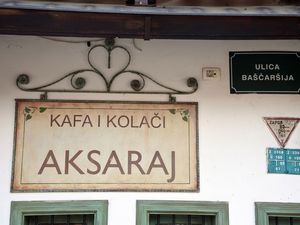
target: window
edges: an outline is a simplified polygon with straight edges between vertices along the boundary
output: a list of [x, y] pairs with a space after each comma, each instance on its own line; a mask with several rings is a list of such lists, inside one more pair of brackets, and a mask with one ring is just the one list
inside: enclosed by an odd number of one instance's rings
[[292, 217], [294, 216], [288, 217], [281, 217], [283, 216], [277, 217], [279, 216], [274, 217], [270, 216], [269, 219], [269, 225], [300, 225], [300, 218], [298, 217]]
[[185, 201], [137, 201], [137, 225], [229, 225], [228, 208], [228, 203], [224, 202], [207, 202]]
[[196, 215], [192, 215], [168, 214], [150, 214], [150, 216], [149, 221], [150, 225], [213, 225], [214, 223], [214, 216]]
[[10, 225], [75, 225], [107, 225], [107, 219], [108, 201], [73, 201], [39, 202], [27, 202], [12, 202], [11, 207], [11, 214]]
[[71, 215], [73, 214], [69, 215], [44, 215], [36, 216], [38, 215], [32, 216], [25, 216], [25, 225], [94, 225], [94, 216], [95, 215], [91, 214]]
[[300, 204], [298, 203], [257, 203], [255, 204], [256, 212], [256, 225], [300, 225]]

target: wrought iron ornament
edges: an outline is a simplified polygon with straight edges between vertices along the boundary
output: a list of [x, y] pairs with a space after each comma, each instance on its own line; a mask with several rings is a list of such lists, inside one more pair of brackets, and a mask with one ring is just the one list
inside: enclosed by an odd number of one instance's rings
[[[82, 69], [73, 71], [54, 81], [37, 87], [30, 88], [26, 87], [30, 82], [30, 78], [27, 74], [23, 74], [19, 75], [16, 81], [16, 84], [18, 88], [24, 91], [35, 92], [40, 92], [44, 93], [41, 98], [47, 98], [47, 93], [52, 92], [69, 92], [92, 93], [108, 93], [131, 94], [135, 93], [150, 94], [166, 94], [170, 96], [170, 101], [175, 101], [175, 98], [171, 95], [176, 94], [176, 95], [183, 94], [190, 94], [195, 92], [198, 88], [198, 83], [196, 79], [192, 77], [188, 78], [186, 85], [191, 90], [184, 91], [173, 88], [160, 83], [144, 73], [134, 70], [128, 69], [131, 62], [131, 55], [129, 51], [124, 46], [115, 45], [115, 41], [112, 37], [108, 39], [105, 39], [105, 43], [92, 46], [89, 51], [87, 57], [90, 68], [86, 69]], [[107, 69], [111, 69], [111, 54], [114, 50], [118, 49], [124, 51], [128, 58], [125, 66], [118, 71], [112, 75], [110, 79], [98, 68], [92, 63], [91, 58], [91, 54], [95, 51], [101, 49], [107, 51], [108, 61]], [[104, 90], [88, 90], [84, 88], [87, 82], [83, 75], [86, 72], [90, 72], [100, 78], [104, 82], [105, 86]], [[138, 79], [132, 79], [130, 82], [130, 86], [132, 88], [127, 91], [120, 91], [112, 90], [112, 87], [117, 78], [124, 74], [136, 75]], [[54, 85], [69, 78], [72, 89], [69, 90], [53, 88], [53, 84]], [[163, 91], [143, 91], [147, 81], [154, 83], [159, 87], [163, 88]]]

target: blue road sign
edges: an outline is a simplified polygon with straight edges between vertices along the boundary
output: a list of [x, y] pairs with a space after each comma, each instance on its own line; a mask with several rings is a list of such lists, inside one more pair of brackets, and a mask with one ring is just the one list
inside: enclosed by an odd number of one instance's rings
[[293, 174], [300, 174], [300, 149], [294, 149], [274, 148], [269, 148], [267, 149], [268, 169], [268, 173]]

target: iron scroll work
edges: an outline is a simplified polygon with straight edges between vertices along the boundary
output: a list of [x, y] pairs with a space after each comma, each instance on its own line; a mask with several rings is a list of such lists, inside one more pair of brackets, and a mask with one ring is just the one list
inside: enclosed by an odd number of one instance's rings
[[[197, 91], [198, 87], [198, 81], [193, 77], [188, 78], [186, 85], [192, 90], [186, 91], [178, 90], [160, 83], [144, 73], [136, 70], [127, 69], [131, 63], [132, 59], [131, 55], [128, 49], [122, 46], [115, 44], [115, 40], [112, 38], [105, 39], [105, 43], [92, 46], [88, 52], [87, 58], [90, 68], [75, 70], [52, 82], [36, 87], [29, 88], [25, 86], [30, 83], [30, 77], [26, 74], [19, 75], [16, 81], [16, 84], [19, 89], [30, 92], [41, 92], [41, 99], [47, 99], [48, 92], [69, 92], [92, 93], [102, 93], [125, 94], [132, 94], [136, 93], [145, 94], [165, 94], [169, 95], [169, 100], [172, 102], [177, 101], [173, 94], [179, 95], [182, 94], [191, 94]], [[95, 51], [100, 49], [106, 51], [107, 55], [107, 68], [111, 70], [112, 52], [117, 49], [125, 52], [128, 58], [125, 66], [112, 75], [110, 79], [91, 61], [91, 54]], [[93, 73], [103, 80], [105, 86], [103, 90], [89, 90], [85, 89], [87, 81], [82, 75], [87, 72]], [[117, 91], [112, 89], [114, 83], [120, 76], [126, 74], [134, 75], [138, 78], [130, 81], [130, 89], [127, 91]], [[147, 81], [149, 81], [155, 84], [164, 90], [161, 91], [143, 91]], [[60, 83], [61, 81], [69, 79], [71, 85], [71, 89], [53, 88], [54, 85]]]

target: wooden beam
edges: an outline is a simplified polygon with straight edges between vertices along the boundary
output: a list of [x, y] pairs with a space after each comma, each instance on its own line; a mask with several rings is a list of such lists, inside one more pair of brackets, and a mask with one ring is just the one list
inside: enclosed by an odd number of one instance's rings
[[106, 37], [110, 36], [131, 37], [136, 36], [142, 38], [144, 34], [144, 17], [139, 15], [115, 14], [93, 13], [68, 12], [56, 11], [25, 10], [19, 9], [0, 9], [0, 33], [3, 34], [32, 35], [67, 36], [90, 37]]
[[0, 11], [0, 34], [30, 35], [47, 36], [104, 37], [138, 38], [155, 39], [300, 39], [300, 17], [294, 16], [229, 16], [198, 16], [154, 15], [132, 14], [110, 13], [76, 12], [51, 11], [20, 9], [6, 9], [2, 8]]
[[[300, 4], [299, 0], [156, 0], [156, 5], [159, 6], [242, 6], [240, 7], [249, 6], [271, 6], [280, 5], [278, 6], [287, 5], [300, 5]], [[89, 4], [87, 3], [96, 4], [106, 4], [121, 5], [125, 5], [126, 0], [53, 0], [50, 2], [69, 3], [78, 3]], [[50, 0], [36, 0], [40, 2], [45, 2]]]
[[300, 17], [281, 17], [259, 16], [185, 16], [153, 16], [152, 21], [151, 38], [169, 38], [192, 39], [300, 39]]

